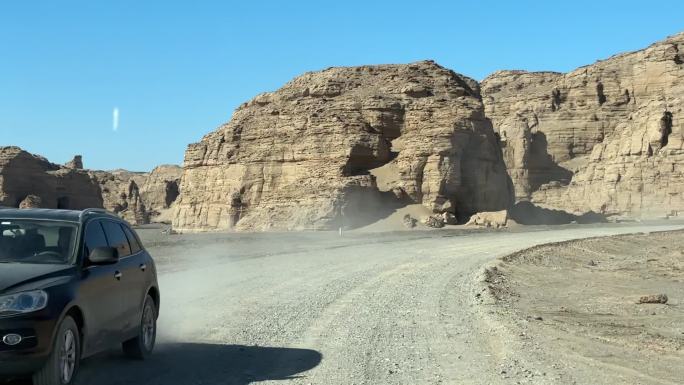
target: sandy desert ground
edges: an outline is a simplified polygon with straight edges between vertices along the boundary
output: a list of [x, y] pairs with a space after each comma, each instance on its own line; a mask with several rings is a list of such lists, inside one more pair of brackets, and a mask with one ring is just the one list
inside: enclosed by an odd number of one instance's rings
[[[483, 277], [484, 289], [481, 301], [491, 312], [486, 313], [489, 322], [504, 326], [512, 336], [507, 352], [526, 351], [527, 355], [515, 359], [527, 361], [526, 366], [537, 368], [533, 373], [544, 371], [557, 383], [604, 384], [681, 384], [684, 380], [684, 231], [658, 233], [648, 233], [564, 242], [532, 248], [509, 256], [487, 268]], [[641, 296], [653, 296], [659, 294], [667, 295], [667, 303], [640, 303]], [[507, 366], [511, 361], [503, 361], [500, 372], [504, 378], [516, 374]]]

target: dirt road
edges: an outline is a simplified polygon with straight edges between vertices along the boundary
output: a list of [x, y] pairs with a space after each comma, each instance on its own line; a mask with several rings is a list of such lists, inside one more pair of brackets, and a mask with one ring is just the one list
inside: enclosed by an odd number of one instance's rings
[[[214, 385], [262, 383], [269, 384], [482, 384], [512, 383], [502, 377], [499, 366], [507, 342], [495, 325], [483, 323], [473, 283], [483, 264], [497, 257], [540, 243], [613, 234], [683, 228], [682, 223], [644, 224], [558, 227], [551, 229], [532, 228], [516, 231], [469, 233], [442, 231], [433, 232], [321, 234], [207, 235], [160, 236], [158, 230], [141, 231], [149, 248], [158, 260], [163, 299], [158, 350], [150, 362], [127, 362], [116, 352], [87, 359], [82, 366], [80, 384], [141, 384], [158, 385], [203, 384]], [[543, 376], [543, 368], [520, 369], [541, 372], [518, 380], [524, 383], [553, 383]]]

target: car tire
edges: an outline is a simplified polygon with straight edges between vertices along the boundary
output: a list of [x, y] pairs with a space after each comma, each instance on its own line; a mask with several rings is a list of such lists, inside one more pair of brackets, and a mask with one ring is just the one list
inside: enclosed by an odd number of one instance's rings
[[132, 359], [143, 360], [149, 357], [152, 353], [156, 341], [157, 323], [157, 310], [155, 302], [151, 296], [147, 295], [140, 318], [139, 334], [134, 338], [123, 343], [122, 345], [125, 355]]
[[70, 316], [66, 316], [62, 321], [57, 329], [52, 351], [44, 367], [33, 375], [33, 385], [70, 385], [75, 383], [75, 379], [78, 372], [81, 356], [80, 333], [78, 327], [75, 322]]

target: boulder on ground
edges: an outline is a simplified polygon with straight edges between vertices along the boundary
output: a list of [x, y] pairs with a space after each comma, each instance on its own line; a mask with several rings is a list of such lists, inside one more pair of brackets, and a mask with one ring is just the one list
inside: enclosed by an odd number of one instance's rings
[[498, 228], [507, 226], [508, 216], [508, 210], [500, 210], [502, 211], [488, 212], [482, 212], [474, 214], [465, 225], [474, 226], [493, 227]]

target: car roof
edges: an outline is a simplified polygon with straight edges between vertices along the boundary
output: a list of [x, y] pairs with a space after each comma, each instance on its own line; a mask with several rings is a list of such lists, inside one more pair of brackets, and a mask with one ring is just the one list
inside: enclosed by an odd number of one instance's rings
[[121, 220], [119, 217], [102, 209], [67, 210], [59, 209], [21, 209], [0, 207], [0, 218], [25, 219], [34, 219], [53, 220], [73, 222], [81, 222], [94, 217], [103, 217]]

